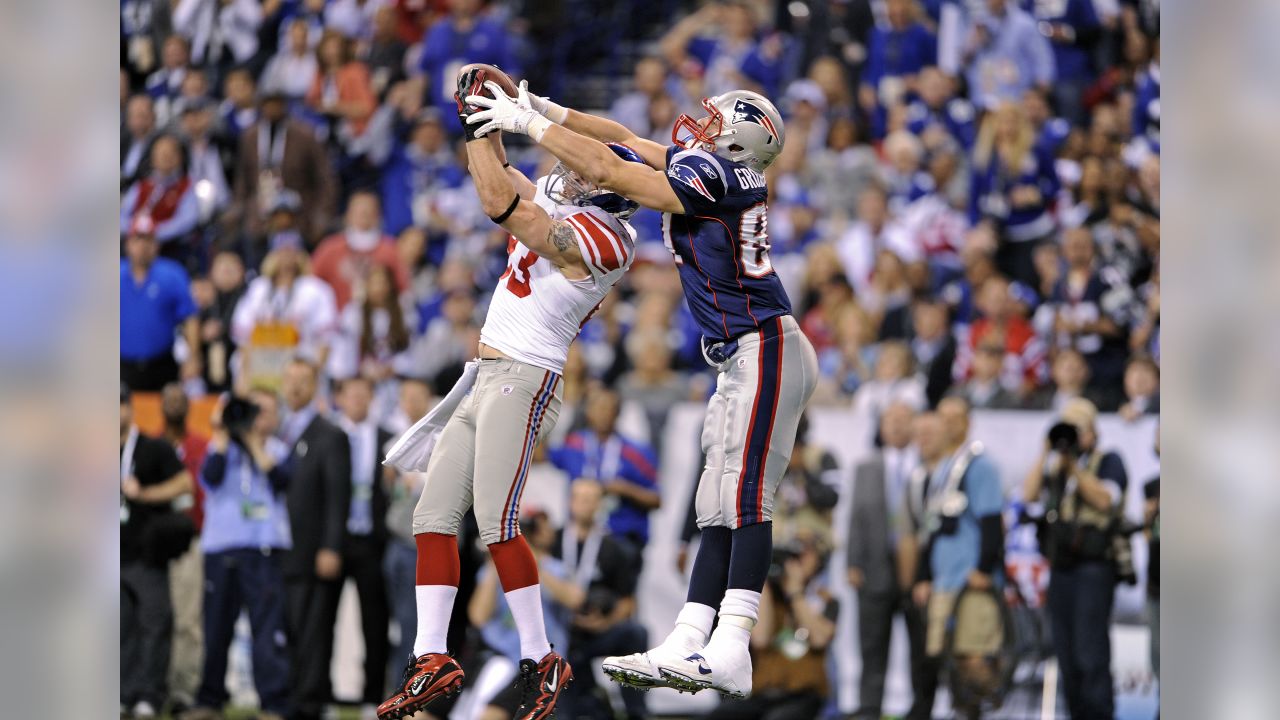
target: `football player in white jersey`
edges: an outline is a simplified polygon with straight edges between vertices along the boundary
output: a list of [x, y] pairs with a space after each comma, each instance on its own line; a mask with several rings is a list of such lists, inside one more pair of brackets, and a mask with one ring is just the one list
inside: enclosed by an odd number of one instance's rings
[[[508, 267], [497, 284], [481, 334], [478, 360], [461, 382], [474, 384], [449, 393], [461, 397], [434, 445], [413, 523], [418, 553], [416, 580], [418, 624], [413, 653], [399, 689], [377, 709], [380, 720], [410, 716], [439, 697], [458, 692], [465, 673], [447, 653], [446, 636], [460, 574], [456, 534], [465, 511], [473, 505], [482, 540], [487, 545], [518, 631], [522, 655], [523, 698], [516, 720], [543, 720], [551, 715], [561, 691], [572, 678], [572, 668], [549, 646], [544, 625], [537, 563], [519, 529], [519, 510], [534, 446], [554, 428], [561, 401], [561, 374], [571, 344], [581, 327], [635, 258], [634, 232], [626, 221], [638, 206], [616, 194], [597, 188], [560, 164], [535, 185], [507, 163], [498, 132], [466, 142], [470, 170], [485, 212], [510, 234]], [[396, 464], [397, 449], [416, 432], [411, 429], [391, 451], [387, 462]], [[643, 162], [626, 147], [613, 146], [620, 158]], [[460, 78], [460, 87], [469, 87], [472, 81]]]

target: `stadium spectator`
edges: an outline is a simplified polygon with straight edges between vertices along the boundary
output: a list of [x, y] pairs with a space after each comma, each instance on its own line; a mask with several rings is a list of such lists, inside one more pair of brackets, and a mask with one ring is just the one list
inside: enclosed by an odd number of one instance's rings
[[173, 6], [172, 18], [174, 30], [191, 41], [191, 57], [194, 65], [226, 68], [245, 63], [255, 56], [259, 46], [258, 30], [263, 21], [263, 5], [253, 0], [178, 0]]
[[1051, 564], [1048, 594], [1048, 612], [1068, 710], [1073, 718], [1113, 717], [1114, 709], [1109, 622], [1113, 605], [1117, 575], [1110, 528], [1121, 508], [1128, 481], [1124, 462], [1116, 452], [1099, 450], [1095, 407], [1084, 398], [1070, 401], [1060, 414], [1061, 422], [1076, 429], [1076, 446], [1065, 451], [1047, 443], [1037, 463], [1030, 468], [1023, 487], [1024, 502], [1042, 506], [1048, 523], [1043, 550]]
[[[668, 82], [668, 69], [664, 59], [654, 56], [648, 56], [638, 61], [635, 66], [632, 79], [632, 90], [614, 100], [609, 111], [609, 117], [634, 131], [640, 137], [649, 137], [669, 131], [669, 126], [658, 126], [653, 123], [651, 112], [653, 105], [671, 97], [672, 91], [678, 91], [678, 86]], [[688, 109], [689, 101], [678, 97], [671, 100], [680, 111]]]
[[982, 316], [971, 325], [968, 344], [962, 346], [955, 365], [955, 377], [962, 382], [973, 374], [974, 357], [979, 346], [986, 342], [1004, 349], [1004, 356], [999, 364], [1001, 385], [1020, 400], [1032, 392], [1041, 384], [1044, 371], [1046, 347], [1029, 322], [1018, 312], [1015, 301], [1011, 295], [1011, 285], [1006, 279], [996, 276], [986, 280], [979, 290], [976, 304]]
[[886, 109], [903, 104], [910, 93], [916, 91], [917, 74], [924, 68], [935, 64], [937, 55], [937, 38], [916, 16], [919, 7], [911, 0], [886, 0], [885, 6], [886, 23], [872, 29], [868, 40], [867, 59], [862, 71], [859, 90], [859, 106], [872, 119], [873, 136], [880, 137], [885, 134]]
[[821, 149], [806, 154], [801, 178], [809, 188], [813, 203], [827, 215], [846, 214], [855, 201], [863, 196], [878, 177], [878, 161], [874, 150], [861, 138], [859, 126], [853, 118], [838, 116], [832, 120]]
[[1053, 51], [1055, 72], [1053, 91], [1056, 107], [1064, 118], [1079, 125], [1084, 119], [1082, 94], [1096, 77], [1092, 62], [1093, 47], [1102, 30], [1093, 0], [1069, 0], [1052, 4], [1033, 4], [1034, 15], [1039, 22], [1041, 33], [1047, 37]]
[[373, 416], [381, 421], [397, 404], [397, 377], [416, 373], [410, 352], [411, 330], [417, 326], [414, 308], [395, 295], [392, 271], [384, 265], [373, 265], [365, 282], [366, 294], [362, 301], [350, 303], [340, 316], [329, 367], [331, 376], [339, 379], [360, 376], [372, 383], [374, 391]]
[[358, 594], [364, 650], [364, 685], [360, 700], [366, 715], [382, 701], [389, 659], [389, 612], [386, 581], [383, 572], [387, 538], [386, 520], [388, 496], [382, 473], [383, 449], [395, 438], [370, 415], [373, 399], [373, 383], [361, 375], [342, 380], [335, 398], [339, 412], [334, 422], [346, 433], [350, 447], [350, 507], [342, 549], [342, 580], [353, 579]]
[[211, 417], [213, 433], [200, 477], [205, 494], [207, 520], [201, 542], [205, 565], [204, 620], [205, 651], [202, 678], [195, 705], [181, 720], [216, 720], [229, 698], [225, 683], [235, 623], [243, 610], [249, 615], [252, 632], [252, 660], [254, 683], [262, 709], [259, 718], [282, 720], [289, 712], [289, 662], [285, 640], [285, 586], [281, 568], [282, 556], [290, 547], [290, 528], [284, 495], [291, 482], [287, 445], [273, 435], [279, 424], [279, 401], [273, 393], [254, 390], [247, 399], [223, 398]]
[[179, 368], [174, 356], [176, 331], [181, 330], [190, 356], [183, 363], [182, 374], [184, 378], [199, 376], [200, 345], [195, 305], [191, 296], [189, 279], [182, 267], [172, 260], [159, 257], [154, 225], [148, 217], [142, 216], [133, 223], [125, 243], [125, 257], [121, 262], [121, 348], [120, 353], [121, 379], [133, 389], [155, 392], [179, 377]]
[[850, 301], [835, 309], [834, 330], [834, 345], [819, 353], [820, 380], [811, 403], [822, 405], [848, 402], [863, 383], [871, 379], [878, 351], [875, 345], [875, 327], [870, 317], [856, 302]]
[[977, 107], [983, 110], [993, 110], [1003, 102], [1018, 100], [1027, 89], [1035, 86], [1048, 92], [1056, 77], [1053, 53], [1048, 41], [1040, 32], [1035, 20], [1013, 0], [986, 0], [986, 13], [971, 17], [963, 50], [970, 98]]
[[618, 379], [617, 392], [624, 403], [641, 407], [648, 423], [650, 444], [656, 457], [661, 457], [668, 413], [672, 407], [690, 397], [690, 385], [686, 375], [672, 368], [673, 355], [664, 331], [656, 329], [646, 329], [629, 332], [625, 340], [626, 353], [632, 369]]
[[301, 240], [295, 232], [282, 232], [271, 239], [271, 251], [263, 261], [261, 274], [248, 285], [232, 316], [231, 337], [239, 348], [241, 359], [238, 377], [253, 384], [278, 385], [286, 362], [294, 356], [306, 357], [321, 367], [327, 361], [337, 320], [337, 311], [333, 293], [328, 285], [311, 274]]
[[474, 357], [479, 340], [479, 328], [476, 321], [476, 299], [474, 291], [458, 289], [446, 293], [441, 304], [439, 315], [430, 321], [412, 348], [413, 366], [425, 377], [433, 379], [450, 367], [460, 365]]
[[761, 595], [759, 620], [751, 632], [751, 646], [754, 658], [751, 698], [723, 702], [706, 716], [710, 720], [745, 720], [751, 718], [765, 718], [769, 720], [800, 720], [819, 716], [831, 692], [826, 671], [827, 649], [834, 638], [839, 609], [838, 601], [821, 584], [820, 578], [829, 553], [828, 546], [812, 536], [802, 535], [791, 542], [775, 547], [773, 564]]
[[880, 186], [870, 185], [857, 198], [856, 221], [835, 241], [844, 274], [860, 297], [872, 291], [873, 274], [879, 253], [883, 249], [906, 255], [907, 260], [914, 259], [914, 248], [890, 216], [887, 192]]
[[945, 303], [937, 299], [925, 297], [915, 300], [912, 306], [912, 336], [910, 342], [911, 350], [920, 373], [925, 378], [927, 406], [933, 408], [953, 383], [952, 371], [958, 348], [948, 322], [948, 309]]
[[562, 446], [549, 452], [552, 462], [572, 479], [586, 478], [598, 482], [611, 508], [607, 515], [607, 529], [610, 534], [631, 544], [637, 559], [649, 539], [649, 513], [661, 505], [657, 481], [657, 459], [652, 448], [624, 436], [616, 429], [622, 401], [615, 391], [594, 387], [587, 395], [585, 407], [586, 428], [570, 434]]
[[[404, 141], [397, 142], [382, 170], [380, 192], [383, 210], [383, 226], [386, 232], [398, 236], [409, 226], [424, 228], [432, 225], [436, 193], [442, 186], [456, 186], [461, 182], [464, 171], [458, 165], [448, 141], [439, 111], [434, 108], [425, 108], [416, 115]], [[437, 233], [434, 239], [439, 242], [448, 240]]]
[[1082, 354], [1071, 348], [1056, 350], [1051, 366], [1050, 375], [1051, 383], [1038, 389], [1026, 398], [1024, 406], [1029, 409], [1061, 411], [1071, 399], [1084, 398], [1096, 403], [1097, 394], [1088, 388], [1089, 368]]
[[343, 310], [354, 296], [365, 296], [364, 282], [374, 264], [383, 264], [394, 272], [396, 294], [409, 285], [408, 272], [401, 263], [394, 239], [383, 231], [380, 222], [380, 203], [376, 194], [369, 191], [359, 191], [352, 195], [348, 203], [343, 231], [328, 237], [317, 247], [313, 257], [313, 269], [317, 277], [326, 282], [333, 290], [338, 309]]
[[[887, 407], [880, 420], [881, 448], [854, 469], [853, 507], [848, 534], [847, 572], [850, 584], [858, 594], [859, 645], [862, 665], [859, 684], [860, 705], [853, 717], [862, 720], [880, 720], [888, 664], [890, 639], [894, 616], [903, 615], [909, 635], [911, 673], [913, 688], [925, 687], [920, 678], [924, 657], [924, 618], [909, 600], [913, 577], [906, 575], [916, 558], [902, 556], [902, 548], [913, 549], [915, 544], [903, 542], [908, 483], [918, 461], [911, 445], [914, 410], [907, 405], [895, 404]], [[929, 719], [931, 709], [921, 706], [922, 695], [917, 695], [917, 701], [906, 716], [912, 720]]]
[[286, 189], [298, 193], [301, 205], [298, 231], [312, 244], [328, 226], [338, 193], [333, 167], [324, 150], [306, 126], [288, 116], [287, 97], [277, 90], [263, 90], [257, 122], [241, 131], [234, 185], [234, 200], [225, 218], [232, 228], [251, 237], [262, 237], [265, 210], [272, 207], [278, 194]]
[[916, 98], [907, 104], [905, 128], [918, 136], [928, 145], [934, 144], [932, 139], [939, 131], [949, 136], [966, 151], [972, 147], [977, 135], [975, 107], [966, 99], [955, 96], [954, 83], [937, 66], [928, 66], [919, 70], [916, 85]]
[[[387, 676], [392, 683], [397, 679], [394, 672], [412, 652], [417, 614], [415, 593], [416, 547], [412, 532], [412, 516], [425, 480], [425, 473], [411, 472], [401, 473], [387, 465], [381, 468], [382, 481], [387, 485], [388, 504], [385, 519], [388, 536], [384, 565], [390, 609], [397, 628], [396, 642], [390, 656]], [[392, 431], [403, 432], [427, 414], [433, 402], [431, 387], [421, 379], [405, 378], [399, 385], [399, 417], [403, 418]], [[527, 536], [532, 537], [529, 526], [524, 524], [523, 531]], [[379, 448], [383, 458], [388, 448]]]
[[305, 97], [306, 106], [327, 119], [330, 137], [338, 140], [341, 146], [349, 150], [353, 140], [363, 134], [376, 107], [377, 102], [372, 86], [368, 68], [364, 63], [354, 59], [351, 40], [338, 32], [326, 31], [316, 48], [317, 72]]
[[1123, 382], [1126, 400], [1118, 409], [1118, 414], [1127, 421], [1134, 421], [1144, 415], [1151, 414], [1158, 415], [1160, 408], [1159, 381], [1159, 366], [1148, 356], [1139, 355], [1130, 359], [1126, 367]]
[[682, 74], [693, 73], [702, 77], [702, 95], [710, 97], [746, 85], [772, 95], [778, 91], [781, 77], [782, 51], [779, 38], [773, 36], [757, 41], [756, 17], [750, 5], [744, 2], [709, 3], [675, 24], [660, 40], [661, 51], [668, 64]]
[[309, 44], [309, 26], [304, 19], [294, 19], [288, 23], [285, 47], [275, 54], [267, 64], [261, 79], [261, 86], [265, 91], [281, 93], [293, 101], [301, 101], [311, 89], [319, 72], [319, 63]]
[[1062, 244], [1066, 268], [1054, 291], [1049, 304], [1053, 314], [1052, 335], [1057, 348], [1073, 347], [1083, 354], [1090, 367], [1090, 388], [1104, 397], [1115, 397], [1120, 394], [1128, 345], [1127, 330], [1131, 320], [1134, 295], [1131, 287], [1105, 267], [1099, 267], [1095, 261], [1095, 241], [1086, 228], [1073, 228], [1064, 232]]
[[990, 223], [999, 236], [997, 262], [1007, 276], [1035, 287], [1038, 281], [1032, 255], [1037, 245], [1049, 239], [1055, 228], [1054, 218], [1048, 209], [1058, 192], [1058, 178], [1051, 160], [1035, 152], [1035, 134], [1020, 105], [1008, 101], [993, 107], [982, 123], [972, 156], [973, 162], [969, 202], [970, 223]]
[[894, 403], [903, 403], [917, 410], [926, 406], [925, 382], [915, 371], [913, 358], [909, 346], [900, 341], [886, 341], [881, 344], [874, 368], [873, 377], [859, 387], [853, 401], [853, 410], [856, 416], [872, 423], [874, 427], [885, 408]]
[[351, 488], [351, 450], [346, 434], [319, 414], [315, 401], [320, 374], [317, 364], [299, 359], [291, 361], [284, 369], [281, 388], [286, 411], [278, 435], [291, 451], [286, 462], [293, 470], [287, 500], [292, 547], [284, 556], [286, 615], [289, 632], [291, 674], [289, 683], [294, 716], [300, 720], [318, 720], [324, 705], [332, 701], [330, 667], [342, 573], [342, 554], [350, 510]]
[[213, 257], [209, 277], [212, 293], [208, 304], [201, 307], [199, 313], [200, 338], [204, 352], [203, 379], [206, 392], [219, 393], [230, 389], [233, 377], [232, 358], [236, 351], [236, 344], [232, 335], [234, 313], [246, 290], [244, 263], [238, 254], [228, 251], [221, 251]]
[[383, 97], [389, 88], [406, 78], [405, 58], [409, 46], [399, 38], [396, 9], [390, 4], [379, 4], [371, 0], [366, 0], [366, 7], [373, 7], [371, 35], [361, 58], [369, 68], [373, 93], [379, 97]]
[[259, 109], [256, 99], [256, 85], [254, 77], [247, 69], [239, 68], [228, 72], [223, 80], [223, 100], [218, 109], [219, 123], [222, 131], [232, 140], [237, 142], [244, 130], [251, 127], [257, 122]]
[[126, 70], [131, 85], [136, 84], [152, 72], [156, 65], [158, 50], [172, 31], [170, 19], [169, 4], [166, 0], [125, 0], [120, 4], [121, 32], [121, 50], [122, 70]]
[[[168, 675], [171, 714], [178, 715], [193, 704], [200, 681], [203, 652], [202, 614], [203, 562], [199, 544], [199, 535], [202, 530], [204, 495], [199, 483], [193, 482], [192, 493], [175, 501], [175, 509], [185, 506], [194, 526], [195, 534], [188, 549], [170, 565], [170, 592], [174, 614], [173, 640]], [[199, 478], [209, 439], [188, 429], [189, 400], [180, 383], [173, 382], [164, 386], [161, 395], [161, 409], [164, 422], [163, 438], [172, 445], [191, 478]]]
[[972, 408], [979, 409], [1006, 410], [1020, 408], [1021, 400], [1001, 384], [1002, 365], [1005, 358], [1005, 349], [999, 338], [989, 335], [979, 344], [972, 358], [971, 376], [967, 380], [953, 388], [948, 394], [964, 399]]
[[178, 98], [183, 81], [188, 73], [189, 49], [187, 41], [180, 35], [170, 35], [164, 42], [162, 50], [162, 66], [146, 78], [146, 91], [153, 101], [159, 125], [164, 126], [177, 115], [173, 103]]
[[372, 38], [376, 14], [380, 8], [387, 6], [387, 0], [333, 0], [325, 6], [324, 19], [326, 27], [340, 33], [347, 38], [354, 41], [367, 41]]
[[139, 94], [131, 97], [126, 101], [123, 132], [121, 134], [121, 189], [131, 187], [136, 180], [146, 175], [151, 146], [156, 134], [156, 121], [154, 103], [148, 95]]
[[231, 150], [220, 136], [214, 133], [214, 108], [211, 100], [202, 97], [182, 104], [179, 122], [179, 130], [188, 151], [189, 176], [192, 182], [198, 214], [198, 223], [203, 225], [225, 209], [231, 197], [226, 171], [231, 161]]
[[188, 174], [182, 144], [175, 136], [166, 134], [156, 137], [150, 146], [148, 174], [130, 187], [121, 201], [120, 232], [126, 235], [135, 219], [146, 215], [154, 226], [154, 234], [165, 256], [184, 262], [191, 251], [186, 242], [199, 221], [199, 211], [192, 181]]
[[450, 134], [455, 136], [461, 133], [462, 128], [457, 119], [457, 109], [453, 94], [456, 89], [456, 79], [453, 74], [459, 66], [472, 62], [482, 62], [498, 66], [515, 78], [521, 75], [514, 46], [515, 42], [501, 22], [494, 18], [482, 16], [482, 0], [447, 0], [448, 15], [440, 18], [430, 26], [423, 41], [421, 53], [414, 80], [414, 96], [424, 98], [425, 105], [434, 105], [439, 111]]
[[[998, 607], [991, 595], [969, 595], [964, 606], [957, 607], [963, 591], [989, 592], [1000, 581], [1003, 532], [1001, 513], [1003, 506], [1002, 487], [994, 464], [976, 447], [968, 445], [969, 408], [961, 398], [945, 398], [936, 412], [920, 415], [915, 424], [916, 440], [924, 472], [916, 473], [909, 488], [908, 510], [911, 533], [917, 536], [919, 555], [912, 592], [914, 603], [925, 611], [925, 662], [916, 691], [919, 708], [932, 708], [951, 619], [957, 618], [950, 650], [960, 672], [978, 674], [986, 657], [995, 654], [1002, 642]], [[942, 500], [961, 492], [967, 502], [957, 503]], [[957, 712], [971, 718], [974, 708], [960, 707]]]
[[[570, 484], [569, 521], [557, 534], [552, 554], [563, 563], [565, 575], [583, 594], [581, 604], [573, 609], [567, 653], [571, 666], [588, 669], [595, 658], [642, 652], [648, 645], [646, 628], [635, 619], [638, 575], [635, 571], [640, 559], [639, 550], [600, 523], [605, 493], [605, 485], [593, 478], [580, 476]], [[589, 672], [582, 672], [562, 694], [559, 708], [566, 718], [577, 720], [606, 716], [593, 692], [595, 684]], [[643, 692], [635, 688], [623, 688], [622, 693], [628, 718], [647, 718]], [[608, 400], [596, 400], [602, 405]]]
[[120, 669], [121, 714], [137, 718], [157, 718], [167, 699], [167, 675], [171, 650], [173, 615], [169, 583], [169, 562], [187, 549], [191, 539], [189, 518], [185, 535], [171, 506], [174, 500], [191, 492], [192, 480], [170, 444], [163, 440], [142, 435], [134, 423], [130, 388], [122, 382], [120, 420], [121, 475], [120, 480]]

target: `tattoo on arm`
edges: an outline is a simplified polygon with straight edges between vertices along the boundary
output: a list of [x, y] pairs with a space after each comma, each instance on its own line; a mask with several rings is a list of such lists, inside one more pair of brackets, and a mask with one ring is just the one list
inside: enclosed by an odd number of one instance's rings
[[553, 224], [549, 236], [550, 243], [559, 251], [564, 253], [576, 245], [576, 239], [573, 231], [569, 225], [563, 222], [558, 221]]

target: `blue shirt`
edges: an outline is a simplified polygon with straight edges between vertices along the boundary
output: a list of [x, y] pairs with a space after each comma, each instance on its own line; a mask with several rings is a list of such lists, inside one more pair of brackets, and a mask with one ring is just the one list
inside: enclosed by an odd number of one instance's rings
[[940, 125], [966, 150], [971, 148], [976, 138], [976, 111], [970, 102], [962, 98], [954, 98], [945, 102], [941, 109], [933, 109], [921, 100], [913, 100], [907, 107], [906, 128], [917, 136], [922, 135], [932, 125]]
[[[549, 454], [553, 464], [573, 478], [586, 477], [605, 483], [615, 479], [620, 479], [654, 491], [658, 490], [656, 471], [656, 456], [652, 449], [614, 433], [605, 443], [600, 443], [596, 434], [588, 429], [569, 434], [562, 446], [552, 449]], [[609, 514], [607, 524], [609, 533], [637, 538], [644, 545], [649, 537], [649, 511], [638, 506], [628, 499], [621, 499]]]
[[1047, 39], [1039, 31], [1035, 20], [1024, 11], [1010, 4], [1003, 18], [988, 17], [978, 21], [987, 27], [992, 40], [973, 58], [967, 72], [971, 100], [981, 109], [993, 108], [1001, 101], [1020, 101], [1026, 91], [1036, 85], [1050, 85], [1056, 77], [1053, 52]]
[[[1011, 240], [1022, 241], [1043, 237], [1054, 230], [1055, 224], [1049, 209], [1059, 190], [1059, 182], [1053, 160], [1041, 151], [1033, 150], [1024, 157], [1018, 168], [1007, 168], [994, 150], [986, 166], [975, 163], [972, 169], [969, 203], [969, 219], [974, 225], [984, 218], [992, 218], [1000, 224]], [[1012, 198], [1012, 190], [1019, 185], [1030, 185], [1039, 188], [1040, 202], [1015, 208]]]
[[862, 77], [863, 82], [879, 92], [879, 83], [886, 77], [898, 77], [915, 74], [926, 66], [937, 64], [937, 37], [921, 24], [913, 24], [902, 30], [876, 27], [870, 33], [867, 64]]
[[[958, 591], [966, 585], [968, 574], [978, 566], [981, 543], [980, 518], [1001, 513], [1003, 506], [1003, 492], [994, 463], [984, 455], [978, 455], [970, 463], [961, 482], [961, 488], [967, 498], [967, 507], [958, 519], [956, 531], [950, 535], [938, 534], [934, 537], [930, 559], [934, 589], [938, 591]], [[945, 483], [955, 456], [938, 465], [930, 481], [930, 489], [940, 489]]]
[[156, 258], [141, 285], [135, 284], [128, 259], [121, 261], [121, 342], [120, 355], [123, 360], [140, 360], [149, 359], [172, 351], [175, 329], [197, 310], [190, 293], [188, 276], [179, 264], [166, 258]]
[[1037, 20], [1069, 26], [1076, 33], [1076, 41], [1068, 43], [1050, 42], [1055, 62], [1057, 80], [1066, 81], [1091, 81], [1095, 75], [1086, 42], [1101, 29], [1100, 23], [1095, 10], [1093, 0], [1034, 0], [1029, 8]]
[[415, 223], [414, 204], [417, 199], [441, 187], [456, 187], [460, 185], [465, 174], [454, 160], [447, 147], [438, 153], [426, 154], [413, 145], [405, 143], [398, 146], [382, 170], [381, 189], [383, 212], [383, 230], [396, 237], [406, 228], [417, 224], [421, 226], [426, 222]]
[[442, 120], [449, 131], [457, 136], [462, 130], [457, 114], [457, 106], [454, 97], [457, 71], [463, 65], [476, 62], [496, 65], [512, 77], [520, 76], [508, 33], [501, 23], [488, 18], [477, 18], [469, 32], [458, 32], [454, 18], [447, 18], [435, 23], [425, 35], [418, 70], [428, 76], [432, 98], [431, 102], [442, 111]]
[[[204, 521], [201, 538], [201, 547], [206, 554], [237, 549], [267, 549], [283, 550], [291, 548], [291, 535], [284, 495], [289, 469], [278, 465], [268, 475], [257, 468], [246, 450], [233, 441], [229, 443], [225, 454], [210, 451], [202, 466], [200, 481], [205, 490]], [[266, 450], [280, 462], [288, 455], [287, 447], [277, 439], [269, 438]]]
[[665, 213], [663, 219], [664, 241], [674, 256], [687, 302], [704, 338], [710, 342], [724, 341], [760, 329], [767, 320], [792, 312], [790, 301], [770, 259], [767, 212], [768, 193], [763, 175], [749, 168], [698, 149], [688, 150], [672, 145], [667, 152], [667, 179], [684, 208], [684, 214]]

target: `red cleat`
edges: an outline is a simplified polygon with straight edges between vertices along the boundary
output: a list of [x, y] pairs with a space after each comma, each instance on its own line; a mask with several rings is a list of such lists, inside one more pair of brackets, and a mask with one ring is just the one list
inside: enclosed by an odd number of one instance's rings
[[573, 680], [573, 672], [567, 661], [557, 653], [552, 651], [536, 664], [532, 660], [522, 659], [520, 663], [520, 672], [523, 685], [522, 702], [512, 720], [546, 720], [552, 717], [560, 692]]
[[439, 698], [452, 696], [461, 691], [465, 674], [453, 658], [445, 653], [434, 653], [410, 659], [400, 689], [377, 708], [377, 717], [381, 720], [394, 720], [412, 715]]

